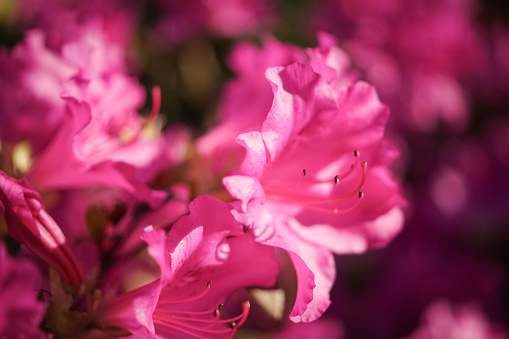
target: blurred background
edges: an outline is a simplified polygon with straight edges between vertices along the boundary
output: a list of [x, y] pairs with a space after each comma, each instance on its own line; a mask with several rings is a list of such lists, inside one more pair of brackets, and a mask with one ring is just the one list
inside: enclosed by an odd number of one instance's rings
[[[442, 0], [191, 0], [187, 1], [161, 0], [142, 1], [0, 0], [0, 53], [6, 53], [20, 42], [29, 28], [44, 29], [47, 47], [59, 51], [62, 45], [61, 25], [79, 25], [100, 11], [111, 40], [125, 47], [128, 52], [127, 72], [141, 81], [147, 89], [160, 85], [165, 126], [185, 125], [193, 141], [216, 124], [225, 83], [237, 76], [229, 53], [239, 42], [248, 41], [259, 44], [271, 35], [280, 41], [303, 47], [316, 47], [316, 32], [324, 31], [334, 35], [350, 56], [352, 66], [362, 79], [375, 85], [381, 100], [392, 109], [387, 131], [388, 138], [400, 148], [401, 156], [393, 166], [395, 177], [400, 178], [407, 202], [405, 227], [399, 236], [385, 248], [358, 255], [336, 256], [337, 278], [331, 294], [332, 304], [319, 322], [302, 326], [297, 333], [284, 317], [253, 309], [250, 322], [237, 335], [246, 338], [284, 337], [291, 338], [400, 338], [419, 335], [417, 329], [442, 321], [457, 325], [465, 330], [421, 338], [467, 338], [466, 333], [485, 333], [471, 338], [491, 338], [486, 333], [505, 333], [509, 325], [509, 1]], [[158, 178], [153, 187], [171, 184], [188, 169], [185, 164]], [[192, 195], [210, 193], [204, 185], [195, 184]], [[152, 103], [149, 95], [141, 113], [148, 115]]]

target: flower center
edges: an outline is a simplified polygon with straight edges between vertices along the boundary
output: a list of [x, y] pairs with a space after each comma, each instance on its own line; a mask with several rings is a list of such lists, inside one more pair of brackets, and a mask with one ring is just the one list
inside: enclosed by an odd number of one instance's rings
[[[367, 175], [367, 162], [358, 162], [359, 151], [354, 150], [355, 161], [345, 170], [339, 174], [335, 175], [333, 179], [323, 180], [311, 177], [306, 169], [303, 169], [302, 174], [295, 182], [289, 185], [284, 185], [270, 186], [264, 190], [269, 200], [279, 202], [297, 204], [306, 209], [313, 210], [319, 212], [333, 214], [338, 214], [350, 212], [358, 206], [364, 194], [362, 188], [365, 183]], [[355, 179], [351, 179], [360, 166], [361, 176], [358, 184], [350, 189], [347, 186]], [[339, 206], [338, 203], [346, 200], [358, 195], [358, 200], [350, 206]]]

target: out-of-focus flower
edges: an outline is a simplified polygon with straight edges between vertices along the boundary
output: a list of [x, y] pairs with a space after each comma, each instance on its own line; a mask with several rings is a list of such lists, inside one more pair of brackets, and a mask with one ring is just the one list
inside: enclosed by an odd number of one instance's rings
[[[254, 228], [258, 241], [286, 249], [292, 258], [299, 281], [296, 303], [290, 317], [293, 321], [311, 321], [320, 316], [329, 304], [328, 293], [336, 276], [332, 253], [360, 253], [371, 247], [382, 247], [400, 231], [403, 220], [401, 208], [404, 203], [397, 184], [390, 176], [387, 167], [397, 155], [397, 151], [384, 138], [384, 129], [388, 113], [387, 107], [381, 104], [373, 87], [361, 82], [348, 86], [334, 86], [343, 74], [337, 66], [326, 63], [331, 72], [324, 75], [314, 72], [315, 67], [322, 71], [327, 68], [314, 65], [317, 59], [311, 58], [311, 66], [297, 62], [286, 67], [277, 67], [267, 70], [267, 77], [272, 83], [274, 101], [260, 132], [242, 133], [237, 140], [248, 151], [240, 169], [229, 173], [223, 181], [230, 194], [240, 202], [233, 203], [240, 221]], [[329, 60], [323, 58], [320, 65]]]
[[[443, 121], [451, 130], [462, 131], [466, 127], [469, 117], [469, 101], [465, 85], [471, 85], [476, 76], [486, 71], [487, 59], [487, 45], [473, 19], [475, 11], [474, 2], [469, 0], [431, 1], [414, 1], [410, 2], [397, 0], [379, 1], [356, 1], [344, 0], [332, 5], [327, 0], [325, 5], [317, 6], [318, 15], [315, 24], [320, 29], [328, 29], [346, 38], [345, 47], [351, 54], [355, 64], [363, 70], [368, 81], [378, 89], [381, 99], [391, 107], [395, 120], [415, 129], [426, 131], [434, 130]], [[330, 14], [341, 12], [342, 21]]]
[[24, 141], [30, 142], [34, 155], [39, 154], [47, 145], [58, 129], [65, 115], [65, 103], [60, 97], [61, 83], [77, 73], [76, 66], [45, 46], [44, 35], [39, 31], [30, 31], [26, 36], [24, 41], [19, 44], [10, 52], [4, 50], [0, 51], [0, 111], [0, 134], [3, 142], [14, 144]]
[[[153, 110], [148, 118], [144, 118], [137, 113], [144, 100], [144, 90], [138, 82], [125, 74], [125, 62], [122, 51], [110, 46], [100, 32], [90, 31], [79, 40], [64, 44], [60, 57], [45, 48], [40, 31], [29, 34], [25, 43], [16, 49], [12, 55], [1, 60], [1, 64], [9, 78], [2, 78], [2, 87], [9, 89], [3, 94], [12, 96], [1, 101], [6, 105], [6, 113], [2, 115], [2, 132], [6, 134], [2, 141], [13, 143], [27, 142], [35, 151], [31, 159], [33, 166], [26, 168], [31, 182], [38, 189], [60, 189], [99, 185], [119, 188], [145, 200], [152, 199], [152, 192], [144, 185], [160, 172], [179, 163], [186, 153], [187, 133], [183, 128], [177, 128], [163, 133], [158, 118], [161, 97], [157, 87], [153, 92]], [[35, 60], [35, 66], [18, 69], [18, 73], [12, 71], [10, 65], [18, 60]], [[15, 86], [8, 85], [9, 79], [15, 80]], [[41, 129], [54, 134], [39, 133]], [[39, 80], [47, 80], [48, 86]], [[29, 109], [23, 109], [28, 101]]]
[[39, 272], [35, 266], [27, 260], [10, 258], [3, 244], [0, 247], [0, 297], [2, 301], [0, 305], [0, 337], [5, 338], [45, 338], [44, 334], [39, 328], [39, 324], [43, 320], [44, 312], [44, 304], [37, 301], [36, 297], [41, 278]]
[[228, 208], [227, 204], [211, 196], [200, 196], [189, 205], [190, 214], [181, 218], [171, 229], [166, 240], [164, 232], [147, 227], [142, 237], [149, 246], [149, 253], [159, 264], [161, 271], [161, 278], [152, 283], [112, 300], [102, 311], [104, 322], [126, 329], [136, 337], [152, 336], [177, 338], [202, 337], [218, 338], [227, 337], [234, 334], [237, 328], [246, 320], [249, 309], [249, 302], [244, 303], [242, 313], [238, 316], [226, 319], [221, 318], [222, 303], [234, 291], [239, 288], [258, 285], [267, 287], [274, 284], [280, 266], [274, 261], [271, 248], [255, 242], [251, 234], [242, 232], [242, 225], [235, 220]]
[[167, 2], [163, 0], [158, 2], [164, 14], [156, 28], [156, 30], [161, 37], [171, 43], [176, 44], [191, 38], [198, 36], [206, 36], [235, 37], [256, 32], [265, 29], [274, 22], [275, 16], [273, 9], [274, 5], [274, 0], [229, 0], [225, 1], [209, 0], [193, 0], [184, 2], [172, 0]]
[[467, 305], [455, 306], [443, 300], [435, 302], [429, 306], [422, 318], [422, 326], [408, 337], [408, 339], [503, 339], [508, 338], [506, 331], [499, 326], [491, 323], [485, 317], [480, 310], [473, 305]]
[[60, 228], [53, 219], [45, 210], [42, 204], [42, 200], [38, 192], [34, 190], [26, 179], [18, 180], [9, 177], [0, 171], [0, 204], [10, 235], [17, 240], [24, 244], [32, 251], [55, 269], [68, 284], [76, 288], [80, 286], [83, 281], [83, 273], [81, 267], [73, 254], [70, 250], [65, 237]]

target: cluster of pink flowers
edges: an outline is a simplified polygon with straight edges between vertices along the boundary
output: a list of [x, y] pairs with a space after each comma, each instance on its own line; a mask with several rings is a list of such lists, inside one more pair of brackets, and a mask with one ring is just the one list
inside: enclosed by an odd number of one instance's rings
[[[492, 96], [475, 83], [507, 67], [504, 52], [507, 43], [503, 28], [496, 29], [496, 42], [490, 47], [473, 21], [474, 3], [466, 0], [317, 1], [297, 27], [285, 28], [285, 4], [272, 0], [112, 1], [20, 0], [0, 11], [0, 24], [18, 32], [21, 38], [11, 46], [0, 46], [0, 286], [0, 338], [245, 338], [249, 337], [304, 338], [404, 337], [409, 338], [507, 338], [502, 326], [491, 320], [505, 273], [470, 254], [456, 253], [460, 236], [477, 229], [457, 226], [491, 213], [495, 221], [507, 220], [504, 208], [483, 203], [504, 174], [507, 168], [507, 120], [487, 128], [495, 152], [482, 152], [485, 142], [473, 138], [444, 142], [425, 138], [444, 120], [456, 134], [468, 129], [471, 112], [469, 93], [475, 92], [495, 105], [503, 101], [505, 81], [487, 87], [498, 93]], [[404, 232], [383, 255], [363, 294], [345, 292], [345, 281], [352, 276], [348, 262], [370, 250], [386, 248], [400, 233]], [[279, 40], [303, 29], [315, 42], [304, 47]], [[192, 100], [216, 85], [213, 103], [206, 107]], [[365, 267], [359, 266], [353, 279], [361, 286]], [[414, 288], [434, 274], [433, 287]], [[393, 331], [392, 318], [398, 318], [407, 327]], [[193, 111], [203, 110], [198, 123], [191, 117]], [[446, 161], [437, 158], [448, 150], [451, 155]], [[451, 288], [468, 279], [471, 285]], [[12, 19], [2, 22], [2, 11]], [[486, 297], [480, 304], [472, 296]], [[297, 11], [289, 22], [298, 22]]]
[[[320, 34], [318, 47], [304, 50], [268, 38], [262, 47], [242, 43], [232, 52], [232, 62], [240, 78], [227, 85], [221, 105], [221, 119], [215, 128], [196, 142], [196, 151], [210, 166], [211, 176], [220, 176], [231, 197], [227, 202], [210, 195], [192, 196], [184, 177], [175, 176], [173, 185], [158, 190], [151, 187], [158, 175], [182, 163], [193, 143], [183, 128], [161, 129], [161, 91], [157, 86], [151, 90], [152, 110], [147, 116], [138, 113], [145, 99], [144, 88], [128, 72], [126, 36], [120, 36], [121, 26], [111, 30], [113, 15], [122, 17], [121, 25], [134, 21], [129, 12], [118, 14], [109, 6], [74, 8], [53, 0], [44, 11], [33, 10], [42, 6], [29, 0], [25, 19], [36, 23], [36, 28], [25, 32], [25, 39], [11, 49], [2, 51], [1, 103], [2, 171], [0, 175], [0, 204], [9, 240], [21, 244], [19, 255], [36, 261], [40, 270], [29, 264], [13, 271], [7, 253], [1, 251], [7, 266], [2, 266], [2, 276], [31, 275], [30, 279], [16, 283], [24, 298], [23, 310], [32, 313], [30, 326], [16, 327], [18, 335], [46, 332], [55, 336], [103, 336], [229, 338], [247, 321], [250, 309], [249, 294], [238, 312], [236, 305], [222, 306], [234, 293], [243, 288], [275, 288], [280, 267], [274, 255], [275, 248], [288, 252], [297, 275], [297, 289], [290, 320], [308, 322], [318, 319], [330, 304], [329, 293], [335, 278], [334, 253], [356, 253], [387, 244], [402, 228], [404, 199], [388, 168], [399, 152], [383, 137], [389, 109], [379, 101], [375, 88], [356, 79], [346, 55], [331, 35]], [[1, 310], [10, 315], [21, 307], [11, 294], [4, 296]], [[0, 331], [5, 336], [14, 329], [4, 322]], [[247, 60], [258, 61], [253, 70]]]

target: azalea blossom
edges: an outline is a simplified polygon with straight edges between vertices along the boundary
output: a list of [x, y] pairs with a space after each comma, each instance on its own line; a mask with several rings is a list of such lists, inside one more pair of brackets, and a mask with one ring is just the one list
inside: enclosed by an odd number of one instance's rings
[[[268, 68], [276, 66], [287, 66], [298, 61], [311, 63], [316, 71], [324, 76], [332, 87], [337, 89], [346, 84], [353, 82], [356, 78], [356, 74], [350, 68], [350, 60], [344, 51], [338, 47], [336, 39], [327, 33], [322, 32], [317, 35], [318, 47], [304, 50], [293, 45], [280, 42], [272, 37], [267, 37], [260, 46], [247, 42], [239, 43], [231, 52], [228, 60], [230, 68], [235, 72], [237, 77], [226, 84], [223, 90], [220, 105], [218, 109], [217, 125], [195, 142], [196, 152], [206, 159], [206, 163], [214, 175], [223, 175], [229, 170], [237, 168], [241, 163], [244, 156], [244, 152], [241, 146], [234, 141], [239, 134], [260, 130], [274, 99], [270, 83], [266, 79], [265, 73]], [[204, 172], [201, 168], [200, 177], [204, 177]]]
[[136, 337], [195, 338], [221, 338], [232, 337], [238, 327], [245, 322], [250, 308], [248, 300], [243, 304], [241, 314], [227, 319], [222, 318], [222, 305], [230, 294], [239, 288], [250, 286], [273, 286], [280, 266], [273, 260], [272, 248], [256, 243], [250, 233], [243, 233], [242, 225], [233, 218], [227, 204], [211, 196], [200, 196], [189, 205], [190, 214], [181, 218], [172, 228], [166, 239], [164, 231], [147, 227], [142, 237], [149, 246], [149, 252], [159, 265], [161, 273], [160, 279], [131, 292], [113, 299], [102, 311], [102, 318], [106, 324], [118, 326], [127, 330]]
[[[266, 71], [274, 93], [274, 101], [261, 130], [242, 134], [236, 140], [245, 148], [247, 153], [242, 166], [225, 177], [223, 182], [231, 195], [240, 201], [232, 203], [239, 220], [253, 228], [260, 242], [286, 249], [292, 258], [299, 281], [296, 303], [290, 317], [293, 321], [312, 321], [321, 315], [329, 304], [328, 293], [335, 278], [334, 260], [331, 253], [360, 253], [369, 248], [384, 246], [400, 231], [403, 220], [401, 208], [404, 204], [397, 184], [392, 178], [387, 168], [398, 152], [384, 138], [384, 128], [388, 115], [388, 108], [380, 102], [373, 87], [361, 81], [352, 85], [337, 85], [341, 80], [340, 67], [323, 67], [324, 59], [314, 65], [317, 59], [311, 59], [310, 65], [297, 62], [286, 67], [274, 67]], [[325, 75], [324, 69], [332, 71]]]
[[26, 34], [26, 38], [10, 51], [2, 49], [0, 53], [0, 108], [2, 112], [0, 116], [0, 133], [3, 143], [8, 142], [14, 144], [24, 141], [30, 142], [33, 154], [38, 155], [48, 144], [58, 129], [65, 116], [65, 102], [60, 99], [61, 83], [77, 73], [77, 68], [71, 63], [45, 45], [44, 34], [40, 31], [31, 31]]

